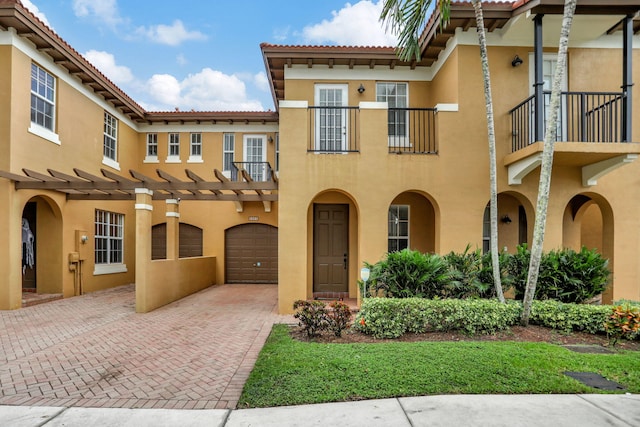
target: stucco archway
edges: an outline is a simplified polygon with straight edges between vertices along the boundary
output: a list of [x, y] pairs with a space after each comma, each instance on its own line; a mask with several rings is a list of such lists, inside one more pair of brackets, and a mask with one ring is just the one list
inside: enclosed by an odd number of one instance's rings
[[[534, 209], [530, 201], [523, 195], [519, 193], [510, 191], [511, 192], [503, 192], [498, 194], [498, 247], [503, 251], [514, 253], [518, 245], [527, 244], [531, 241], [532, 235], [532, 228], [534, 220]], [[482, 230], [482, 245], [484, 253], [489, 250], [490, 227], [489, 206], [488, 202], [484, 212]]]
[[63, 294], [63, 253], [62, 249], [63, 245], [62, 233], [63, 227], [63, 220], [60, 208], [55, 201], [48, 197], [39, 195], [31, 198], [26, 202], [22, 212], [21, 230], [23, 287], [25, 286], [31, 291], [46, 294]]
[[405, 191], [395, 197], [389, 206], [387, 229], [388, 229], [388, 251], [399, 250], [406, 247], [425, 253], [433, 253], [437, 252], [439, 236], [437, 224], [438, 216], [438, 208], [431, 198], [419, 191]]

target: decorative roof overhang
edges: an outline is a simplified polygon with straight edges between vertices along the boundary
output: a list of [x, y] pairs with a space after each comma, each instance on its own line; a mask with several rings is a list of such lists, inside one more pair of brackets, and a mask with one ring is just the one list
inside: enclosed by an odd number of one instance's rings
[[79, 79], [82, 83], [133, 120], [139, 121], [144, 119], [144, 109], [131, 99], [53, 31], [23, 6], [18, 0], [0, 0], [0, 28], [6, 30], [13, 28], [18, 36], [28, 39], [37, 50], [49, 56], [58, 65], [66, 69], [72, 75]]
[[240, 171], [245, 181], [229, 181], [219, 170], [213, 170], [218, 181], [208, 181], [188, 169], [185, 170], [186, 180], [175, 177], [160, 169], [156, 170], [159, 180], [147, 176], [134, 170], [130, 170], [131, 179], [119, 175], [105, 169], [101, 169], [102, 177], [74, 168], [75, 176], [50, 169], [45, 174], [23, 168], [24, 176], [0, 170], [0, 176], [13, 181], [16, 190], [29, 189], [47, 190], [65, 193], [68, 200], [135, 200], [135, 189], [142, 188], [153, 190], [153, 200], [179, 199], [184, 200], [224, 201], [236, 202], [241, 211], [242, 202], [265, 202], [265, 209], [270, 208], [270, 203], [277, 200], [278, 180], [273, 171], [268, 181], [253, 181], [247, 171]]

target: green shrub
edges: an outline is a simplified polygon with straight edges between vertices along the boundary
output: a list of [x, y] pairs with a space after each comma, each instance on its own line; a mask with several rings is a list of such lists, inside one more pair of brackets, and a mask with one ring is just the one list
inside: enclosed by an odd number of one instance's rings
[[315, 337], [320, 335], [321, 331], [326, 330], [328, 326], [328, 316], [326, 307], [324, 303], [320, 301], [316, 301], [296, 300], [293, 305], [294, 310], [297, 310], [293, 317], [299, 320], [299, 324], [306, 332], [308, 337]]
[[627, 304], [610, 307], [612, 308], [604, 324], [605, 329], [609, 338], [611, 345], [615, 346], [615, 345], [620, 338], [632, 339], [638, 336], [640, 329], [640, 308]]
[[418, 251], [405, 249], [401, 251], [388, 253], [386, 258], [373, 265], [367, 264], [371, 271], [369, 282], [369, 291], [375, 295], [382, 291], [387, 297], [404, 298], [416, 297], [431, 298], [438, 296], [443, 288], [450, 281], [450, 274], [446, 261], [440, 256], [436, 254], [424, 254]]
[[603, 305], [591, 305], [568, 303], [562, 303], [558, 301], [550, 300], [534, 301], [532, 307], [530, 320], [532, 324], [540, 325], [565, 332], [582, 331], [593, 334], [605, 332], [604, 324], [611, 311], [611, 306]]
[[415, 333], [423, 333], [431, 331], [447, 331], [460, 330], [468, 334], [491, 333], [505, 329], [518, 322], [522, 309], [520, 304], [514, 302], [506, 304], [502, 304], [495, 300], [477, 299], [461, 300], [457, 299], [435, 300], [416, 298], [399, 299], [381, 298], [370, 298], [363, 301], [361, 309], [356, 318], [356, 327], [360, 331], [378, 338], [397, 338], [408, 332]]
[[[449, 267], [451, 279], [444, 287], [441, 293], [442, 298], [492, 298], [496, 297], [494, 282], [491, 256], [490, 252], [483, 254], [480, 248], [470, 252], [470, 246], [468, 245], [462, 253], [451, 252], [443, 256]], [[506, 268], [510, 254], [504, 253], [500, 253], [499, 258], [499, 264], [501, 268], [501, 274], [503, 290], [508, 290], [510, 281]]]
[[[587, 301], [600, 294], [605, 290], [609, 279], [608, 261], [595, 251], [583, 247], [579, 252], [569, 249], [548, 252], [542, 254], [539, 276], [536, 288], [535, 299], [540, 300], [552, 299], [567, 303], [581, 303]], [[509, 257], [507, 269], [511, 283], [514, 287], [516, 299], [522, 299], [525, 291], [530, 253], [525, 244], [517, 248], [517, 253]]]

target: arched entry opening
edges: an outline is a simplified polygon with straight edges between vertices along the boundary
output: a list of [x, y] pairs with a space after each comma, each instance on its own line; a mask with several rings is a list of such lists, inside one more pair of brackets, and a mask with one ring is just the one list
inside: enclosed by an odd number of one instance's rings
[[311, 202], [308, 212], [308, 232], [310, 276], [310, 281], [314, 298], [347, 298], [356, 292], [356, 287], [358, 264], [358, 217], [357, 208], [353, 199], [345, 193], [339, 190], [330, 190], [316, 196]]
[[[609, 204], [602, 196], [592, 193], [583, 193], [574, 196], [566, 205], [563, 216], [563, 247], [579, 251], [583, 246], [589, 249], [594, 249], [609, 261], [609, 269], [613, 272], [613, 213]], [[610, 303], [613, 298], [613, 288], [611, 284], [603, 294], [603, 302]]]
[[62, 273], [63, 269], [62, 238], [62, 217], [60, 209], [53, 200], [44, 196], [37, 196], [30, 199], [23, 208], [21, 225], [22, 281], [23, 291], [45, 294], [63, 294], [63, 289]]
[[278, 284], [278, 228], [267, 224], [250, 223], [235, 226], [225, 230], [225, 282], [231, 284], [249, 283], [254, 284]]
[[[533, 207], [529, 201], [521, 194], [513, 192], [506, 192], [498, 194], [498, 246], [501, 251], [515, 252], [518, 245], [527, 244], [530, 242], [532, 235], [532, 229], [534, 213]], [[490, 201], [485, 208], [483, 219], [482, 236], [482, 248], [485, 253], [490, 250]]]
[[437, 246], [436, 209], [430, 199], [423, 194], [415, 191], [406, 191], [395, 197], [389, 206], [388, 219], [388, 251], [391, 252], [408, 248], [425, 253], [435, 253]]

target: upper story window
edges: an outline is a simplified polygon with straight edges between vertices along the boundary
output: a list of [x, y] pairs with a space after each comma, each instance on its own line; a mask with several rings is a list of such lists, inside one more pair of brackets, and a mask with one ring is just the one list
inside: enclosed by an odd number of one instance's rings
[[110, 161], [117, 162], [117, 142], [118, 122], [116, 118], [105, 111], [104, 116], [104, 123], [103, 146], [103, 152], [104, 160]]
[[399, 251], [409, 247], [409, 205], [391, 205], [388, 214], [388, 252]]
[[235, 145], [235, 135], [232, 133], [224, 133], [223, 140], [223, 172], [227, 173], [224, 175], [229, 175], [233, 168]]
[[95, 210], [95, 269], [94, 274], [104, 274], [120, 272], [127, 272], [123, 256], [124, 248], [124, 215], [122, 214], [99, 210]]
[[55, 111], [55, 77], [37, 65], [32, 63], [31, 70], [31, 122], [43, 127], [53, 132], [55, 131], [54, 127]]
[[168, 155], [167, 162], [180, 162], [180, 139], [178, 133], [169, 133], [168, 138]]
[[155, 133], [150, 133], [146, 135], [146, 151], [145, 162], [157, 162], [158, 152], [158, 135]]
[[388, 115], [388, 127], [389, 145], [394, 146], [409, 146], [408, 135], [408, 109], [408, 84], [396, 82], [379, 82], [376, 86], [376, 97], [378, 102], [387, 102], [389, 110]]
[[188, 160], [190, 162], [202, 162], [202, 133], [191, 133], [190, 136], [190, 156]]

